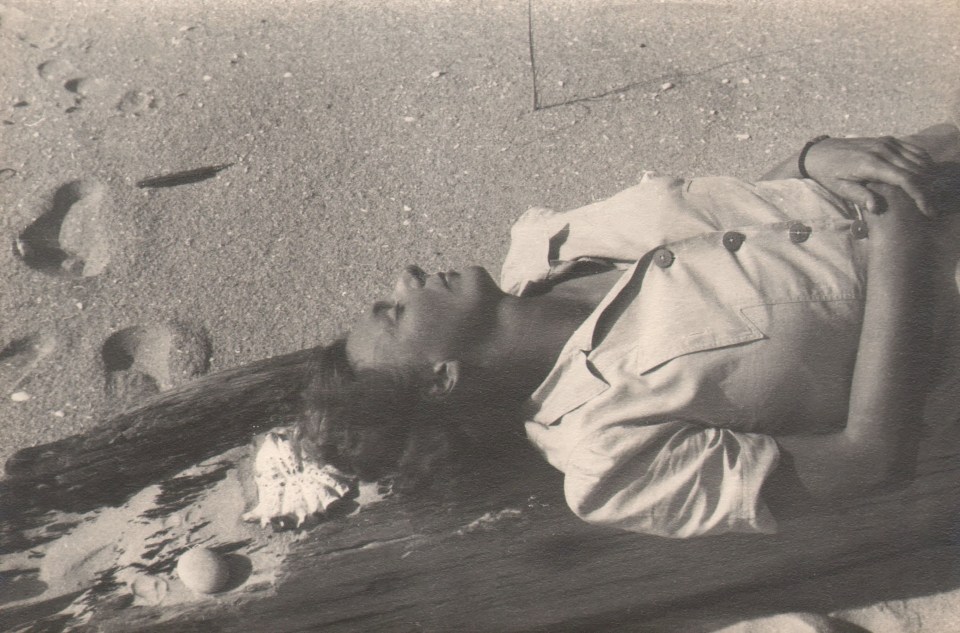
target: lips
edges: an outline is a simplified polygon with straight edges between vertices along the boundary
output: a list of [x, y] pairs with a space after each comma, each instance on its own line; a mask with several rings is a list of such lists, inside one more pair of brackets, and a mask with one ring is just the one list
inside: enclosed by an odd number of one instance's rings
[[452, 290], [451, 281], [461, 275], [454, 271], [438, 272], [431, 274], [426, 273], [423, 269], [415, 265], [409, 265], [404, 268], [404, 276], [409, 279], [415, 280], [419, 288], [423, 288], [427, 286], [429, 280], [434, 277], [445, 289]]

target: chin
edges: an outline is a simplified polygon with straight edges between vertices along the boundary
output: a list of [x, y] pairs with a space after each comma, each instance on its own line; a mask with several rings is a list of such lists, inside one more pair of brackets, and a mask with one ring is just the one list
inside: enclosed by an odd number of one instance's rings
[[499, 296], [505, 294], [500, 288], [498, 283], [486, 268], [479, 266], [471, 266], [462, 270], [461, 275], [482, 294], [490, 294]]

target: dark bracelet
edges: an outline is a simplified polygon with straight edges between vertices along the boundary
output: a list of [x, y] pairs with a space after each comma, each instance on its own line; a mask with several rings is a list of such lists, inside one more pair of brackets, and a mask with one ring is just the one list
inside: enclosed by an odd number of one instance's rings
[[812, 147], [823, 140], [830, 138], [830, 135], [820, 135], [805, 144], [799, 155], [798, 162], [798, 170], [802, 177], [802, 178], [809, 179], [811, 178], [805, 167], [805, 159], [807, 154]]

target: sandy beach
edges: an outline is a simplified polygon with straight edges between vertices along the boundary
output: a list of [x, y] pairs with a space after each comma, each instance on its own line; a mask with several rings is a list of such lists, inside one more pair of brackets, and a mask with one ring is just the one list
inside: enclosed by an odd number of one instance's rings
[[[567, 209], [604, 198], [636, 182], [645, 169], [681, 176], [721, 174], [754, 179], [818, 134], [867, 136], [907, 133], [945, 119], [960, 73], [960, 4], [943, 0], [835, 2], [537, 0], [532, 4], [536, 85], [532, 80], [526, 1], [159, 0], [4, 0], [0, 7], [0, 79], [4, 101], [0, 131], [0, 230], [7, 241], [0, 263], [0, 462], [18, 449], [88, 430], [116, 410], [196, 377], [332, 340], [373, 300], [386, 293], [404, 264], [440, 271], [476, 263], [498, 271], [512, 221], [531, 205]], [[959, 582], [913, 602], [885, 602], [844, 617], [868, 631], [960, 631]], [[199, 169], [180, 184], [149, 179]]]

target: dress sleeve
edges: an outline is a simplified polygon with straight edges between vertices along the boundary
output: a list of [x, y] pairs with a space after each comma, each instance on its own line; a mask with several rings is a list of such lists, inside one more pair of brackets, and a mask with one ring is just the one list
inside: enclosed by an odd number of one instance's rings
[[500, 287], [506, 292], [519, 295], [525, 294], [527, 285], [546, 278], [552, 262], [573, 260], [586, 257], [609, 260], [625, 267], [668, 239], [688, 236], [711, 228], [700, 214], [684, 212], [680, 192], [685, 181], [646, 173], [638, 184], [604, 200], [571, 210], [560, 212], [545, 208], [533, 208], [526, 211], [512, 227], [510, 247], [502, 268]]
[[771, 436], [698, 426], [684, 422], [667, 422], [645, 426], [622, 424], [600, 430], [585, 438], [571, 453], [565, 468], [565, 495], [568, 504], [577, 515], [591, 523], [673, 538], [682, 538], [731, 532], [771, 533], [776, 531], [776, 523], [760, 494], [765, 479], [777, 466], [779, 453], [775, 440]]
[[728, 177], [710, 177], [685, 180], [646, 172], [638, 184], [604, 200], [564, 212], [541, 208], [530, 209], [520, 217], [511, 230], [511, 245], [503, 267], [500, 286], [507, 292], [522, 294], [526, 283], [543, 279], [552, 261], [569, 261], [584, 257], [605, 259], [620, 263], [632, 263], [648, 252], [667, 243], [718, 230], [799, 219], [831, 218], [842, 219], [851, 215], [845, 203], [811, 180], [791, 180], [769, 181], [754, 184]]

